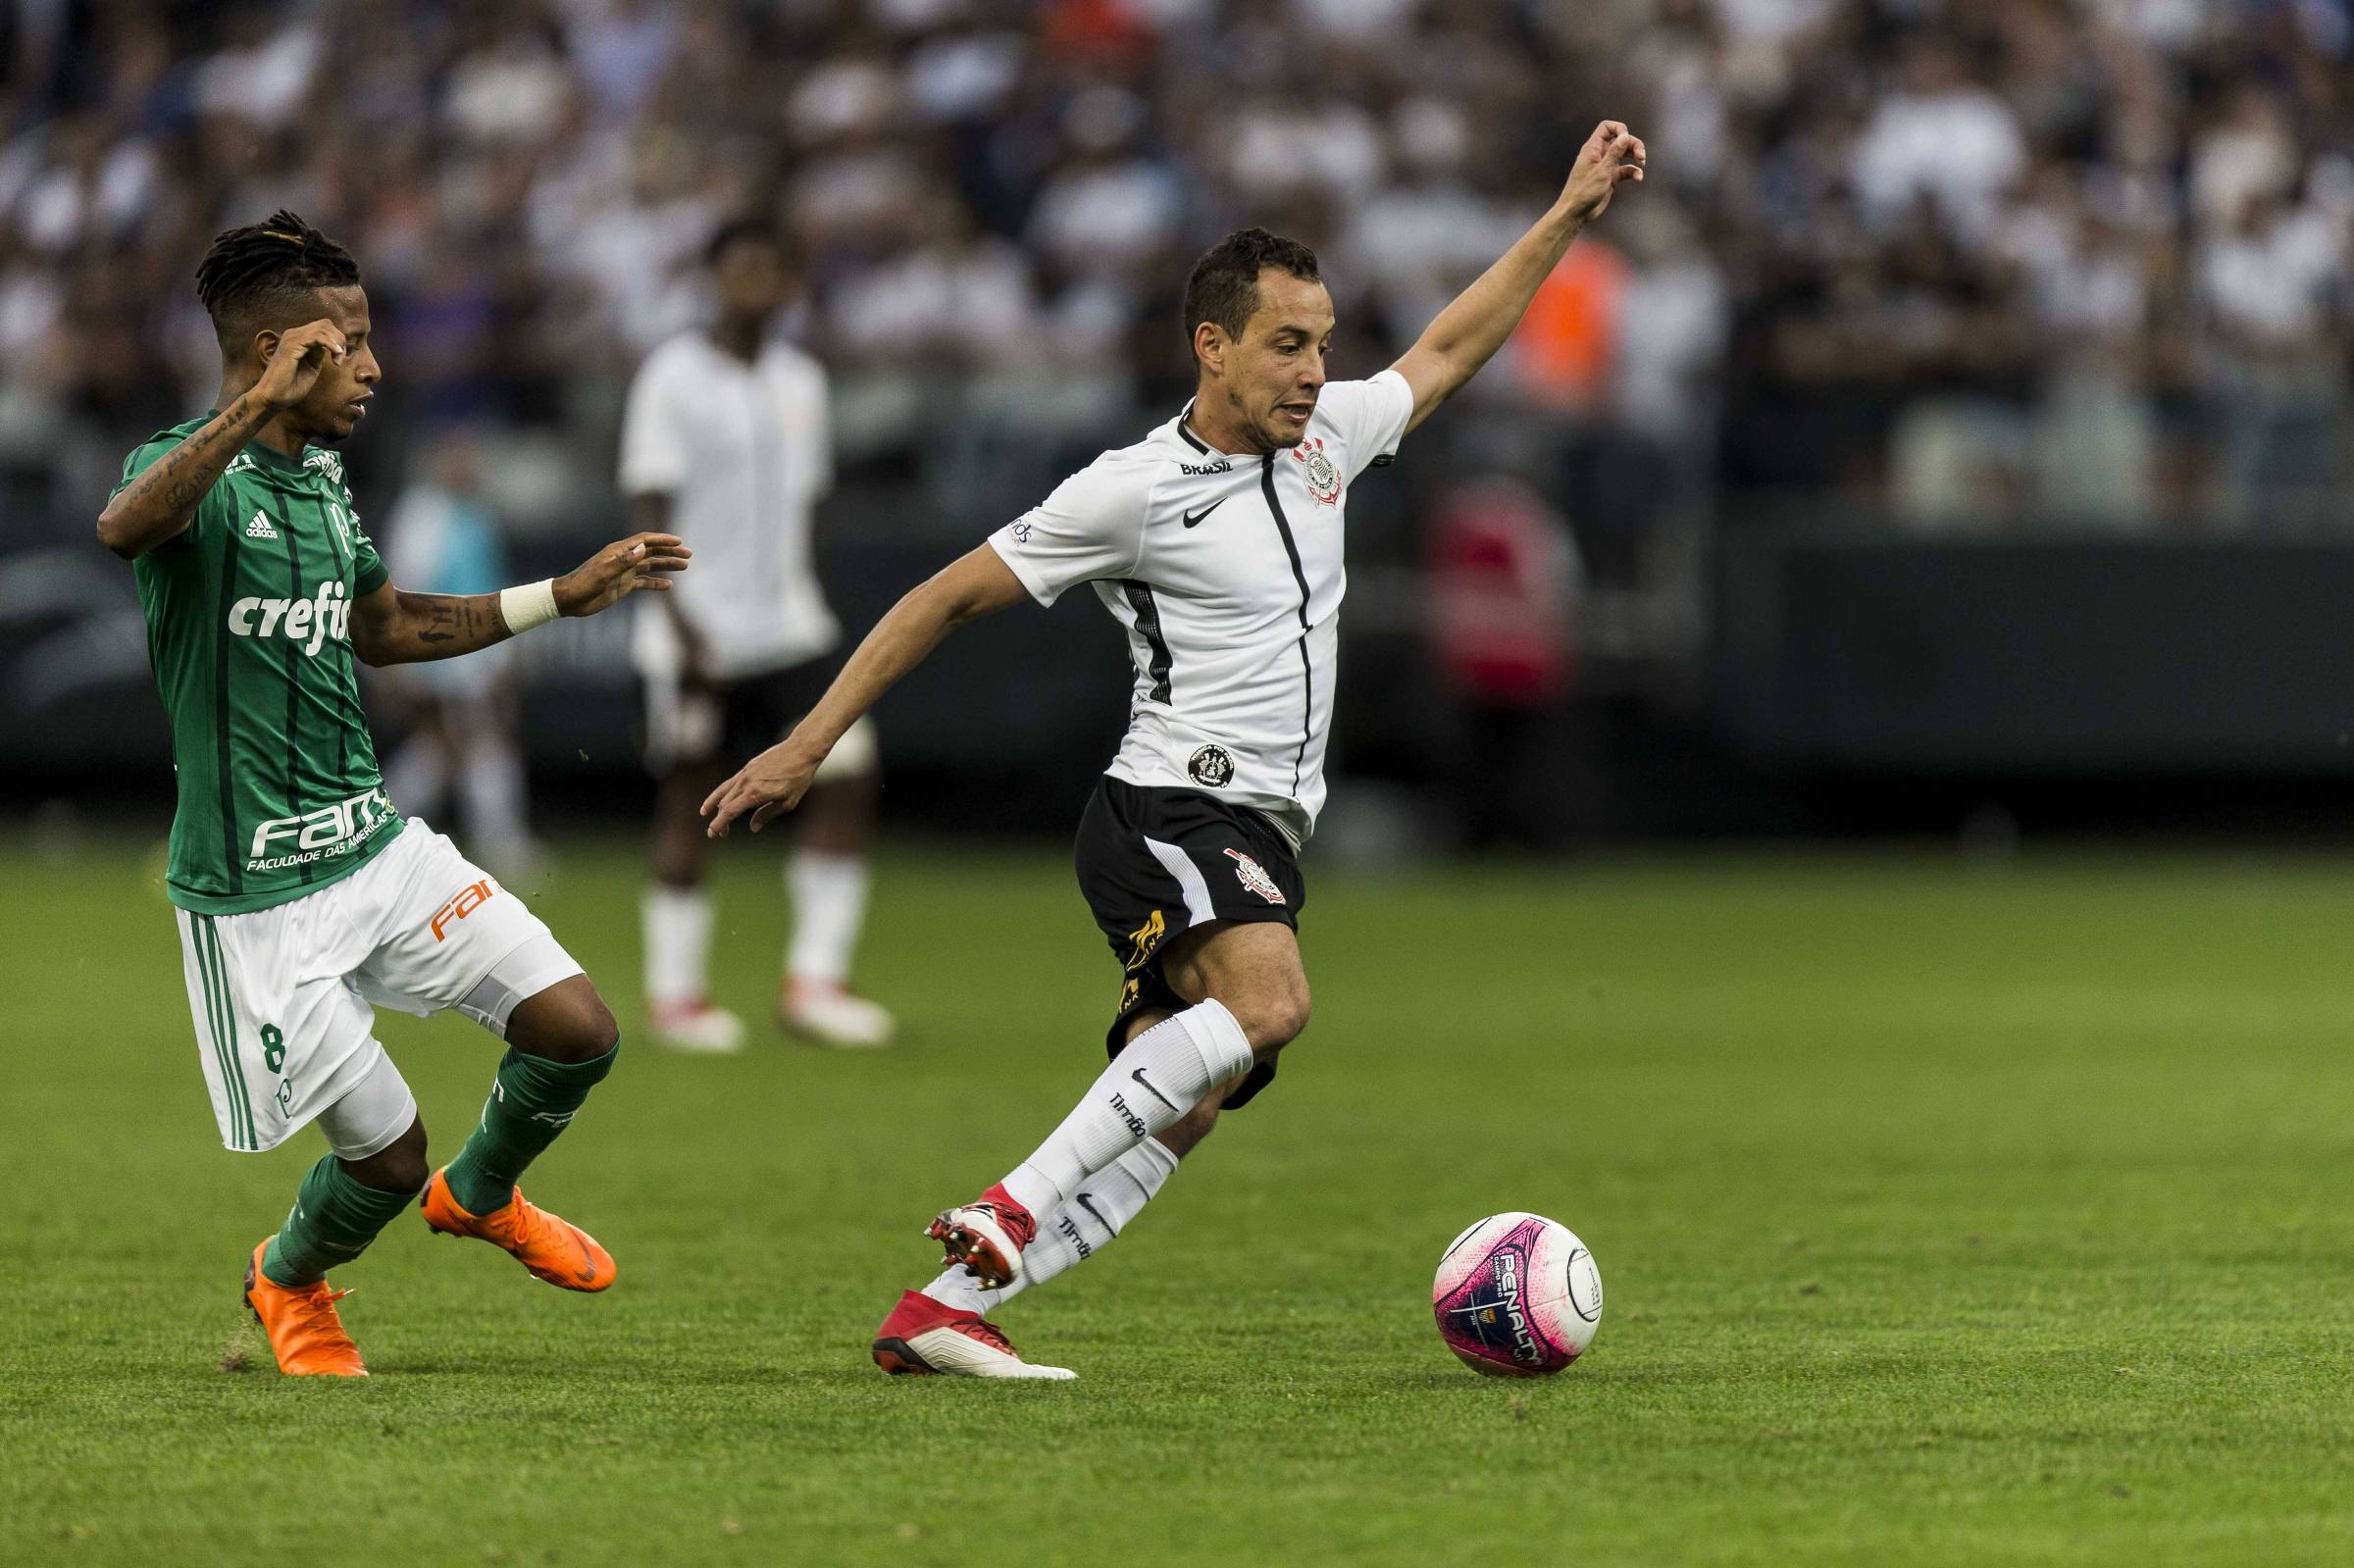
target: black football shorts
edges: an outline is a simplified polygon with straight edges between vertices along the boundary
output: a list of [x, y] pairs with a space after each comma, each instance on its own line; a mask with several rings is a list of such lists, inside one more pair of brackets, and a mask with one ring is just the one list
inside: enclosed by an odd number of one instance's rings
[[[1128, 1020], [1143, 1007], [1180, 1011], [1192, 1005], [1172, 991], [1160, 968], [1163, 945], [1196, 925], [1215, 921], [1279, 921], [1296, 930], [1306, 892], [1296, 855], [1275, 825], [1256, 812], [1188, 788], [1140, 786], [1106, 776], [1100, 781], [1082, 818], [1074, 854], [1082, 893], [1124, 971], [1118, 1007], [1106, 1037], [1107, 1053], [1115, 1057], [1125, 1044]], [[1274, 1079], [1275, 1064], [1262, 1061], [1223, 1104], [1238, 1109]]]

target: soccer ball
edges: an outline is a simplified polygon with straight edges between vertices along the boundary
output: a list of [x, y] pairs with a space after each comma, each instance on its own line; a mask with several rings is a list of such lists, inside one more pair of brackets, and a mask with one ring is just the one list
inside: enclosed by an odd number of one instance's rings
[[1564, 1369], [1582, 1353], [1596, 1333], [1603, 1308], [1602, 1285], [1593, 1255], [1570, 1230], [1548, 1218], [1524, 1212], [1508, 1212], [1481, 1219], [1458, 1235], [1442, 1256], [1433, 1288], [1433, 1311], [1442, 1339], [1458, 1358], [1476, 1371], [1493, 1376], [1544, 1377]]

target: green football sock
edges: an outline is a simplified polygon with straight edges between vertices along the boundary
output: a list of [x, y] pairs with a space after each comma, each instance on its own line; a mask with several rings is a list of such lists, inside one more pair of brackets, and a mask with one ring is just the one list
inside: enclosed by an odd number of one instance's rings
[[365, 1185], [349, 1175], [337, 1158], [332, 1154], [322, 1157], [302, 1181], [292, 1212], [266, 1251], [261, 1270], [272, 1282], [291, 1289], [319, 1282], [330, 1269], [353, 1260], [390, 1221], [416, 1200], [417, 1192], [388, 1191]]
[[523, 1170], [561, 1134], [596, 1083], [611, 1071], [619, 1046], [601, 1056], [575, 1064], [559, 1063], [508, 1048], [478, 1127], [444, 1174], [452, 1193], [467, 1211], [480, 1217], [507, 1205]]

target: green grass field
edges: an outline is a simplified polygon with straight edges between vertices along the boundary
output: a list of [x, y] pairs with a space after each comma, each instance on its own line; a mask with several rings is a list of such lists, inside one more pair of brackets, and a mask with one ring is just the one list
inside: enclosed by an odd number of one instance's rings
[[[880, 1377], [864, 1346], [895, 1292], [932, 1273], [921, 1223], [1023, 1155], [1092, 1075], [1115, 976], [1056, 854], [969, 857], [902, 845], [882, 868], [863, 979], [904, 1018], [900, 1049], [850, 1057], [770, 1042], [738, 1059], [681, 1059], [638, 1044], [527, 1188], [608, 1242], [624, 1273], [601, 1299], [549, 1290], [492, 1250], [400, 1223], [338, 1283], [375, 1378], [349, 1387], [281, 1381], [234, 1308], [245, 1251], [282, 1214], [314, 1139], [256, 1158], [221, 1150], [204, 1101], [170, 923], [145, 846], [41, 856], [0, 846], [11, 923], [0, 1119], [0, 1562], [1083, 1564], [1768, 1563], [2340, 1563], [2354, 1559], [2354, 864], [2196, 859], [1687, 859], [1516, 872], [1317, 873], [1305, 940], [1318, 1013], [1276, 1090], [1224, 1126], [1114, 1249], [1004, 1311], [1016, 1340], [1083, 1381], [1013, 1386]], [[1477, 1379], [1439, 1345], [1426, 1295], [1438, 1252], [1469, 1219], [1511, 1206], [1554, 1213], [1595, 1247], [1610, 1308], [1586, 1360], [1541, 1385]], [[634, 1024], [637, 870], [626, 849], [580, 846], [534, 900]], [[462, 1021], [382, 1020], [445, 1158], [471, 1124], [496, 1049]], [[763, 1007], [781, 928], [772, 839], [733, 847], [722, 869], [724, 999]]]

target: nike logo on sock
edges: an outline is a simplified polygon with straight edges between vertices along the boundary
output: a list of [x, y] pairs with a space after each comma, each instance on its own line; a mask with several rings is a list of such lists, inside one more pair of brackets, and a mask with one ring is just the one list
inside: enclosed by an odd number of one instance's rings
[[1093, 1216], [1110, 1236], [1116, 1239], [1118, 1231], [1092, 1202], [1087, 1193], [1079, 1193], [1075, 1200]]
[[1170, 1110], [1175, 1111], [1179, 1109], [1174, 1102], [1167, 1099], [1146, 1077], [1143, 1068], [1132, 1071], [1132, 1079]]
[[1182, 526], [1189, 530], [1195, 528], [1223, 502], [1224, 497], [1198, 511], [1184, 513], [1182, 517]]

